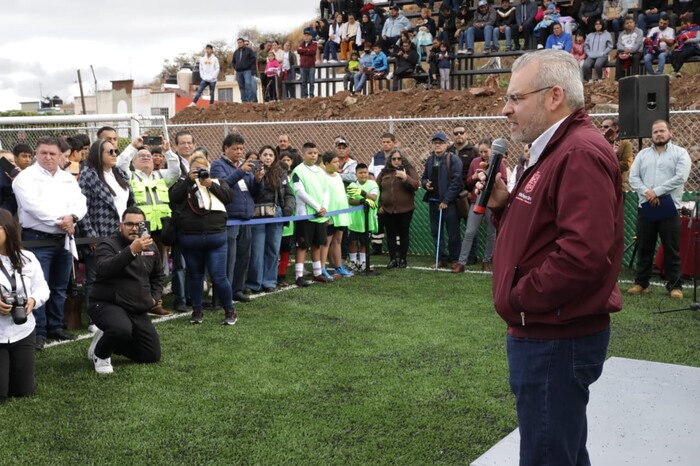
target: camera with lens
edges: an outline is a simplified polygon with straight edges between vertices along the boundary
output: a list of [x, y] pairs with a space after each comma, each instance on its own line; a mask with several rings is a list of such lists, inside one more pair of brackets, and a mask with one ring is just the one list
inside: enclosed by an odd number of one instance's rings
[[2, 297], [3, 301], [7, 304], [12, 305], [11, 314], [14, 324], [19, 325], [26, 323], [27, 317], [25, 306], [26, 302], [24, 296], [18, 295], [14, 290], [9, 293], [3, 292]]
[[200, 168], [196, 170], [197, 177], [201, 180], [208, 179], [210, 176], [210, 174], [208, 170], [204, 168]]

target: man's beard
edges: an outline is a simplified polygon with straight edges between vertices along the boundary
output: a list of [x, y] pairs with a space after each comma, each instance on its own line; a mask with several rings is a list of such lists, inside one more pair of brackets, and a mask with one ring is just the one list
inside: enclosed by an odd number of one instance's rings
[[670, 140], [670, 138], [667, 139], [663, 141], [653, 141], [654, 146], [657, 147], [663, 147], [667, 145]]

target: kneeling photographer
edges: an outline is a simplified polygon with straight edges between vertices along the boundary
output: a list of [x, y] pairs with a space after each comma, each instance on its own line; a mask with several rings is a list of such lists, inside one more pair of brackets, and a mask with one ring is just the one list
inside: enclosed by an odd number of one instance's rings
[[170, 190], [170, 200], [179, 214], [178, 221], [178, 243], [186, 264], [186, 285], [187, 293], [191, 300], [193, 312], [190, 322], [194, 324], [203, 323], [203, 286], [205, 267], [209, 274], [217, 297], [225, 311], [223, 324], [232, 325], [236, 323], [237, 318], [232, 299], [232, 288], [226, 274], [227, 250], [227, 241], [226, 224], [228, 217], [225, 206], [232, 200], [233, 192], [227, 183], [211, 177], [209, 170], [209, 163], [205, 156], [195, 153], [190, 157], [190, 170], [188, 176], [177, 182]]
[[48, 298], [50, 292], [39, 263], [33, 253], [21, 249], [18, 225], [9, 211], [0, 208], [0, 290], [2, 299], [0, 299], [0, 403], [8, 397], [31, 396], [35, 389], [35, 319], [32, 312], [36, 307], [43, 305]]

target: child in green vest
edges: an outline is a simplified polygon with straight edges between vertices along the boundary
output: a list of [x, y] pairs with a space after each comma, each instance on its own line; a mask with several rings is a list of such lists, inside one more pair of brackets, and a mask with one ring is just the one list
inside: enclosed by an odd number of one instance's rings
[[[367, 204], [370, 209], [368, 215], [369, 231], [375, 233], [378, 231], [377, 202], [379, 195], [379, 186], [374, 180], [370, 180], [368, 166], [363, 163], [359, 163], [356, 168], [356, 173], [357, 181], [350, 184], [347, 189], [349, 200], [351, 206]], [[349, 253], [349, 260], [351, 265], [357, 270], [364, 270], [366, 263], [366, 247], [365, 242], [367, 229], [365, 225], [365, 210], [351, 212], [351, 222], [349, 228], [350, 232]], [[359, 249], [359, 261], [358, 258], [358, 243], [360, 244]]]
[[[345, 269], [342, 264], [341, 251], [341, 245], [343, 234], [345, 234], [350, 223], [350, 213], [343, 213], [332, 216], [327, 227], [327, 244], [321, 248], [321, 261], [324, 266], [322, 273], [329, 281], [334, 279], [327, 271], [325, 267], [326, 260], [330, 257], [329, 263], [335, 268], [334, 277], [351, 277], [353, 274]], [[329, 191], [329, 204], [328, 211], [346, 210], [349, 206], [344, 184], [342, 179], [338, 172], [340, 168], [340, 159], [336, 152], [330, 151], [323, 154], [323, 160]]]
[[318, 158], [318, 150], [315, 144], [307, 141], [302, 147], [302, 157], [303, 163], [297, 166], [292, 173], [292, 183], [295, 194], [297, 216], [315, 215], [313, 219], [296, 221], [294, 226], [297, 245], [295, 261], [296, 286], [309, 286], [310, 283], [303, 278], [306, 251], [311, 249], [313, 280], [325, 284], [328, 280], [322, 275], [321, 246], [326, 244], [326, 224], [328, 220], [325, 216], [328, 209], [329, 195], [326, 176], [322, 168], [316, 165]]

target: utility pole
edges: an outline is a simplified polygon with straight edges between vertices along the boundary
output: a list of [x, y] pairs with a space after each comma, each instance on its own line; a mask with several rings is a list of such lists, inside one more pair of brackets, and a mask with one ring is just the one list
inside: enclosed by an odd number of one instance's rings
[[84, 115], [86, 114], [86, 110], [85, 101], [82, 82], [81, 73], [80, 69], [78, 69], [77, 72], [81, 100], [82, 108], [82, 114]]
[[93, 66], [91, 64], [90, 67], [93, 76], [95, 88], [94, 95], [95, 93], [95, 98], [96, 114], [99, 114], [98, 93], [97, 81]]

